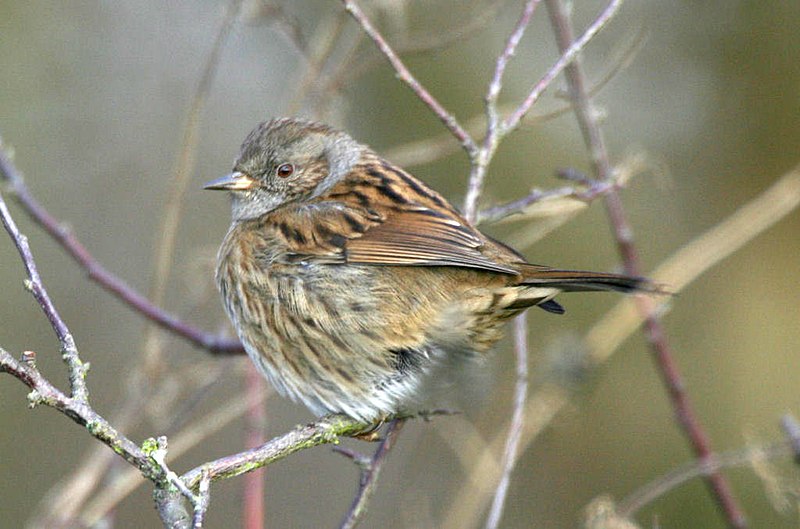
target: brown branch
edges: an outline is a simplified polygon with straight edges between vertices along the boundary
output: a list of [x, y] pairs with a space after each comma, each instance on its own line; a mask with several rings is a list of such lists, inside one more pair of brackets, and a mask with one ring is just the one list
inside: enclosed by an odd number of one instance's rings
[[0, 143], [0, 180], [6, 184], [11, 195], [33, 221], [57, 242], [86, 272], [88, 277], [145, 318], [185, 339], [196, 346], [215, 354], [239, 354], [245, 352], [240, 342], [204, 332], [152, 303], [145, 297], [100, 264], [72, 232], [50, 214], [34, 197], [25, 184], [22, 176], [8, 156]]
[[353, 529], [365, 514], [368, 501], [374, 492], [381, 469], [387, 458], [388, 454], [393, 447], [406, 420], [401, 418], [390, 421], [383, 439], [370, 460], [363, 461], [357, 454], [345, 454], [352, 458], [361, 468], [361, 473], [358, 491], [351, 506], [340, 525], [340, 529]]
[[[654, 352], [659, 371], [666, 386], [677, 418], [697, 457], [703, 463], [709, 462], [712, 452], [709, 439], [690, 402], [683, 379], [677, 366], [664, 330], [648, 299], [642, 298], [639, 303], [639, 308], [645, 315], [645, 333]], [[577, 118], [592, 160], [598, 181], [613, 181], [613, 171], [600, 127], [591, 111], [591, 104], [586, 90], [584, 76], [580, 63], [576, 61], [568, 65], [566, 74]], [[606, 208], [627, 274], [641, 275], [639, 259], [633, 240], [632, 231], [618, 193], [613, 189], [605, 195]], [[720, 472], [714, 471], [705, 478], [730, 527], [742, 528], [747, 526], [746, 520], [726, 480]], [[574, 40], [571, 20], [561, 0], [546, 0], [549, 14], [559, 47], [563, 52], [572, 49], [578, 41]], [[606, 13], [616, 9], [621, 1], [611, 2], [606, 9]]]
[[428, 106], [458, 140], [467, 152], [471, 155], [479, 150], [476, 143], [465, 129], [460, 125], [455, 117], [445, 109], [443, 105], [414, 77], [378, 30], [373, 25], [356, 3], [351, 0], [342, 0], [346, 10], [357, 21], [364, 31], [373, 41], [390, 63], [397, 74], [398, 78], [410, 88], [424, 104]]

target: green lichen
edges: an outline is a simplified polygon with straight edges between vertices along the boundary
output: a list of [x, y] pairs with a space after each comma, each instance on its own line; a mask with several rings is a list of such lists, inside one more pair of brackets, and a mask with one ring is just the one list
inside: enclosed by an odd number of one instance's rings
[[154, 438], [150, 437], [150, 438], [145, 439], [142, 443], [141, 447], [143, 452], [148, 458], [152, 457], [155, 452], [160, 449], [158, 441]]

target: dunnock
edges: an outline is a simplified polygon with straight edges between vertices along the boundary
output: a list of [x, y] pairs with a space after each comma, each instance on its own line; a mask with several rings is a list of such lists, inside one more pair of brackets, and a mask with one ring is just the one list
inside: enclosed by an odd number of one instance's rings
[[643, 279], [612, 274], [557, 269], [527, 263], [515, 250], [481, 233], [437, 192], [346, 134], [319, 123], [283, 117], [258, 125], [244, 141], [232, 173], [205, 185], [206, 189], [231, 191], [233, 222], [219, 250], [216, 279], [227, 312], [250, 357], [279, 392], [307, 405], [315, 414], [342, 413], [370, 423], [403, 412], [420, 411], [423, 388], [441, 378], [443, 367], [483, 356], [500, 337], [504, 322], [534, 304], [553, 314], [564, 311], [552, 298], [561, 291], [633, 291], [642, 287]]

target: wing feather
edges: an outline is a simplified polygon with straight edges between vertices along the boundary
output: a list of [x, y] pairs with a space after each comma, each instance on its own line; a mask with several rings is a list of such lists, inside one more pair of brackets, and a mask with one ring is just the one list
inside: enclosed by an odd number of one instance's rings
[[306, 208], [280, 212], [281, 219], [272, 219], [289, 247], [291, 260], [314, 260], [318, 262], [405, 266], [449, 266], [466, 267], [498, 273], [519, 275], [515, 269], [497, 262], [481, 252], [486, 242], [474, 229], [445, 214], [417, 205], [407, 209], [382, 209], [378, 214], [375, 209], [339, 202], [315, 203], [312, 211]]
[[373, 226], [357, 238], [350, 239], [345, 246], [346, 261], [351, 263], [418, 266], [458, 266], [508, 274], [518, 274], [514, 269], [496, 262], [482, 254], [480, 250], [484, 245], [483, 239], [470, 228], [451, 219], [428, 214], [426, 210], [399, 211], [380, 224]]

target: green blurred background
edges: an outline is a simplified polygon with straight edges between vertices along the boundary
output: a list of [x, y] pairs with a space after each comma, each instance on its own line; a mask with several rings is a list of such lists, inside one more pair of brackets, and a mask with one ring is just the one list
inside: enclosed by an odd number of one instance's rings
[[[4, 0], [0, 5], [0, 131], [35, 196], [57, 217], [64, 220], [103, 264], [146, 293], [160, 221], [192, 96], [223, 13], [220, 2], [64, 2]], [[800, 161], [800, 2], [630, 2], [588, 49], [583, 60], [590, 79], [601, 78], [640, 34], [646, 35], [634, 59], [596, 97], [614, 161], [644, 150], [661, 169], [636, 178], [623, 196], [648, 270], [748, 201]], [[796, 212], [707, 273], [676, 298], [665, 323], [693, 402], [718, 451], [781, 438], [778, 418], [787, 411], [800, 412], [800, 287], [800, 216]], [[586, 504], [603, 492], [621, 499], [651, 480], [691, 460], [642, 337], [636, 335], [578, 389], [570, 405], [523, 454], [512, 481], [503, 527], [575, 527]], [[259, 121], [285, 112], [307, 65], [279, 24], [251, 19], [237, 26], [225, 48], [200, 130], [200, 143], [180, 229], [165, 306], [208, 330], [225, 328], [212, 282], [212, 258], [229, 222], [227, 200], [201, 190], [201, 184], [227, 171], [243, 137]], [[504, 341], [490, 364], [484, 386], [466, 397], [466, 416], [408, 424], [386, 467], [363, 527], [441, 527], [466, 477], [450, 442], [451, 424], [469, 422], [483, 438], [494, 438], [509, 417], [514, 377], [510, 340]], [[92, 402], [101, 413], [113, 416], [142, 347], [143, 320], [86, 279], [82, 271], [14, 206], [11, 211], [30, 240], [45, 283], [92, 368], [89, 378]], [[49, 409], [26, 410], [25, 387], [8, 376], [0, 376], [0, 526], [21, 528], [50, 488], [95, 444], [80, 427]], [[352, 463], [319, 447], [268, 468], [266, 481], [267, 527], [335, 527], [354, 494], [358, 475]], [[380, 61], [374, 68], [344, 84], [326, 119], [383, 152], [404, 143], [441, 134], [444, 128]], [[520, 10], [520, 2], [502, 2], [496, 18], [445, 49], [407, 57], [410, 68], [463, 122], [481, 113], [483, 95], [497, 55]], [[484, 204], [519, 197], [530, 188], [564, 185], [552, 176], [558, 167], [590, 167], [572, 114], [527, 125], [503, 144], [490, 171]], [[65, 378], [53, 335], [31, 297], [22, 289], [23, 270], [9, 240], [0, 235], [0, 345], [11, 352], [37, 351], [41, 368], [63, 387]], [[533, 262], [610, 271], [620, 264], [602, 206], [598, 203], [534, 246], [520, 248]], [[487, 1], [362, 1], [392, 42], [424, 40], [467, 24]], [[583, 332], [618, 300], [610, 294], [563, 297], [568, 314], [560, 318], [533, 310], [529, 316], [534, 381], [540, 381], [547, 350]], [[797, 527], [799, 479], [791, 460], [774, 463], [780, 480], [794, 493], [783, 513], [770, 501], [763, 482], [748, 468], [726, 472], [754, 527]], [[696, 480], [663, 496], [638, 516], [644, 527], [720, 527], [724, 525], [703, 484]], [[501, 102], [517, 103], [557, 56], [543, 5], [510, 67]], [[187, 373], [196, 364], [227, 372], [183, 418], [188, 424], [242, 389], [240, 373], [232, 360], [210, 361], [203, 352], [164, 336], [171, 375]], [[410, 169], [458, 204], [462, 201], [469, 164], [458, 152], [439, 161]], [[159, 385], [159, 403], [130, 434], [137, 440], [171, 431], [177, 426], [164, 418], [195, 398]], [[244, 427], [241, 419], [172, 464], [179, 471], [242, 448]], [[214, 486], [208, 527], [239, 526], [241, 479]], [[285, 2], [300, 31], [311, 40], [341, 7], [338, 2]], [[160, 527], [146, 487], [141, 487], [116, 510], [117, 527]], [[274, 397], [269, 401], [268, 436], [312, 419], [304, 408]], [[573, 2], [577, 27], [588, 25], [603, 3]], [[522, 224], [487, 227], [488, 232], [514, 243]], [[562, 106], [555, 85], [534, 110], [540, 114]], [[359, 66], [379, 59], [369, 42], [361, 42]], [[359, 32], [348, 19], [342, 39], [349, 43]]]

